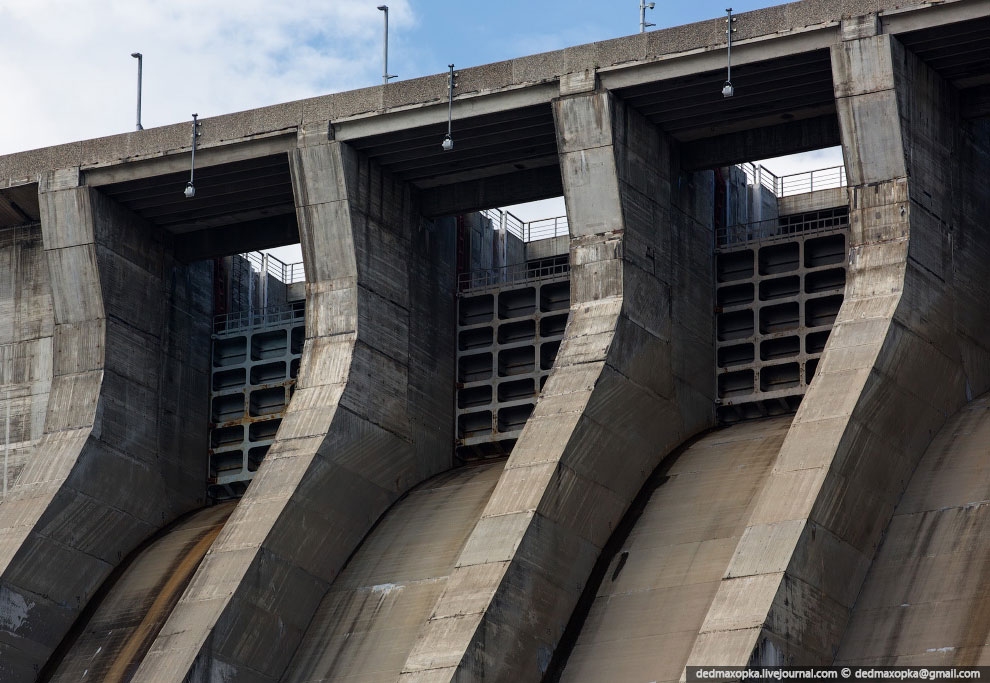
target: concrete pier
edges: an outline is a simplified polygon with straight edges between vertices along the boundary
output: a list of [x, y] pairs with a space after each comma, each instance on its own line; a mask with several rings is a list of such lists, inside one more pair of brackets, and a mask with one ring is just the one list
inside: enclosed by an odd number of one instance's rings
[[37, 386], [50, 385], [49, 393], [33, 393], [21, 406], [23, 417], [13, 439], [32, 443], [8, 475], [10, 488], [0, 507], [4, 554], [0, 555], [1, 610], [9, 616], [0, 635], [0, 677], [11, 680], [31, 680], [113, 567], [142, 540], [179, 514], [203, 503], [202, 464], [195, 425], [205, 429], [209, 319], [200, 293], [209, 290], [209, 271], [175, 265], [164, 236], [101, 194], [78, 183], [78, 174], [55, 172], [42, 177], [39, 198], [43, 252], [31, 238], [8, 247], [23, 254], [19, 273], [27, 293], [39, 293], [17, 309], [32, 317], [13, 331], [21, 337], [8, 349], [33, 349], [25, 377]]
[[843, 22], [842, 41], [831, 48], [836, 97], [850, 186], [851, 250], [845, 298], [813, 382], [799, 410], [695, 644], [688, 664], [744, 664], [829, 663], [838, 647], [861, 586], [895, 506], [926, 447], [948, 416], [988, 386], [987, 316], [981, 312], [988, 293], [986, 279], [974, 278], [975, 270], [986, 267], [986, 225], [951, 199], [959, 189], [984, 203], [986, 192], [965, 190], [987, 171], [983, 155], [970, 153], [971, 164], [960, 172], [955, 151], [972, 147], [952, 88], [893, 37], [876, 34], [876, 22], [866, 19]]
[[[424, 633], [405, 664], [403, 681], [535, 678], [544, 671], [598, 553], [646, 477], [670, 449], [713, 422], [711, 382], [696, 380], [706, 375], [712, 340], [711, 290], [701, 285], [712, 278], [711, 227], [704, 223], [705, 178], [679, 175], [676, 146], [639, 114], [607, 93], [581, 92], [553, 102], [571, 237], [571, 310], [553, 370], [479, 522], [467, 543]], [[527, 619], [508, 625], [497, 616], [506, 613], [528, 614]]]
[[422, 479], [451, 467], [454, 318], [453, 236], [441, 234], [419, 214], [414, 191], [341, 143], [311, 142], [315, 136], [300, 135], [300, 145], [290, 159], [307, 280], [306, 339], [296, 391], [266, 460], [135, 676], [135, 681], [209, 680], [215, 670], [259, 680], [278, 680], [324, 593], [356, 546], [391, 503]]

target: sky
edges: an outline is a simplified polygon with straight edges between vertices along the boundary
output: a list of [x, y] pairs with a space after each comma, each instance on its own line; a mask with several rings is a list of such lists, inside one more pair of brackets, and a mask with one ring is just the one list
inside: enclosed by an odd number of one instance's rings
[[[0, 0], [0, 61], [3, 65], [4, 101], [0, 109], [0, 155], [133, 130], [135, 123], [136, 61], [129, 54], [140, 51], [144, 56], [142, 123], [147, 128], [188, 120], [194, 112], [206, 117], [381, 83], [383, 14], [375, 8], [383, 0], [297, 0], [279, 3], [266, 0]], [[445, 71], [450, 62], [462, 68], [629, 34], [639, 31], [639, 0], [502, 0], [498, 3], [457, 0], [384, 0], [390, 7], [389, 71], [401, 80]], [[659, 1], [646, 18], [661, 28], [723, 16], [726, 0]], [[766, 162], [776, 174], [839, 164], [842, 156], [833, 150], [824, 155]], [[755, 0], [734, 1], [735, 13], [782, 3]], [[528, 219], [543, 217], [552, 205], [538, 205]]]

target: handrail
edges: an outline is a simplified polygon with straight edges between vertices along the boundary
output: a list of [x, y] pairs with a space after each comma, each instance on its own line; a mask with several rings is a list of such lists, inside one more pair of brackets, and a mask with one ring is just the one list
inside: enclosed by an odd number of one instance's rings
[[809, 171], [778, 177], [778, 197], [782, 197], [811, 192], [819, 190], [847, 187], [847, 182], [844, 165]]
[[213, 336], [223, 336], [243, 332], [254, 328], [274, 326], [303, 320], [305, 316], [305, 308], [297, 302], [256, 309], [250, 309], [214, 316], [213, 327]]
[[838, 188], [847, 186], [847, 180], [844, 166], [837, 166], [777, 176], [764, 167], [748, 162], [738, 165], [747, 179], [747, 183], [751, 185], [760, 185], [774, 194], [778, 198], [820, 190]]
[[716, 229], [715, 240], [716, 250], [738, 247], [755, 242], [766, 242], [790, 238], [797, 234], [812, 234], [847, 229], [849, 225], [848, 209], [827, 209], [801, 215], [801, 220], [794, 220], [789, 217], [775, 218]]
[[458, 274], [458, 292], [461, 294], [481, 289], [513, 283], [517, 284], [565, 277], [569, 275], [569, 262], [567, 257], [555, 257], [532, 263], [522, 263]]
[[486, 209], [479, 212], [491, 221], [496, 229], [504, 230], [524, 242], [529, 242], [556, 237], [568, 234], [567, 215], [539, 219], [530, 221], [524, 221], [510, 212], [500, 209]]
[[246, 252], [239, 255], [253, 265], [255, 270], [260, 273], [265, 272], [285, 284], [292, 284], [305, 281], [305, 271], [303, 262], [291, 263], [285, 263], [273, 255], [260, 252]]

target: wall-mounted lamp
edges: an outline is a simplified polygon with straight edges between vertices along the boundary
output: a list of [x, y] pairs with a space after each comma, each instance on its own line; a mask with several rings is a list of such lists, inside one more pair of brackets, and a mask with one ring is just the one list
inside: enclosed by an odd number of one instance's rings
[[727, 46], [727, 78], [722, 90], [722, 94], [725, 99], [734, 95], [734, 89], [731, 80], [731, 54], [732, 34], [736, 30], [732, 27], [735, 20], [732, 16], [732, 8], [726, 8], [727, 15], [726, 24]]
[[448, 130], [442, 143], [442, 147], [443, 151], [450, 151], [453, 149], [452, 130], [452, 101], [455, 75], [454, 68], [454, 64], [449, 64], [448, 91]]
[[191, 163], [190, 178], [185, 187], [184, 195], [187, 199], [195, 196], [194, 178], [195, 162], [195, 154], [197, 146], [197, 140], [200, 134], [199, 129], [198, 114], [192, 114], [192, 144]]
[[655, 8], [655, 2], [644, 2], [644, 0], [640, 0], [640, 33], [644, 33], [647, 27], [652, 27], [656, 25], [653, 23], [646, 22], [646, 10], [649, 9], [651, 10]]
[[138, 59], [137, 86], [137, 103], [136, 126], [137, 131], [143, 130], [143, 127], [141, 123], [141, 109], [142, 85], [143, 55], [139, 52], [131, 53], [131, 57]]
[[384, 28], [383, 51], [383, 84], [387, 84], [390, 79], [397, 78], [397, 75], [389, 74], [388, 69], [388, 17], [389, 9], [387, 5], [381, 5], [376, 8], [384, 13]]

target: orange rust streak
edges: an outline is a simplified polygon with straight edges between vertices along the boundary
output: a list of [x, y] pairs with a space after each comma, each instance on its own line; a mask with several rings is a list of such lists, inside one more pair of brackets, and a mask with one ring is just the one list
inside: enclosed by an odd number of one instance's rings
[[173, 597], [184, 588], [191, 576], [222, 529], [227, 519], [225, 519], [211, 529], [195, 544], [187, 555], [179, 562], [170, 578], [165, 584], [141, 622], [127, 640], [109, 670], [104, 681], [108, 683], [123, 683], [128, 670], [141, 649], [142, 644], [150, 637], [156, 634], [167, 614], [167, 608], [174, 603]]

